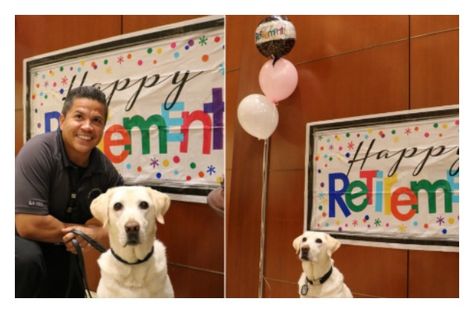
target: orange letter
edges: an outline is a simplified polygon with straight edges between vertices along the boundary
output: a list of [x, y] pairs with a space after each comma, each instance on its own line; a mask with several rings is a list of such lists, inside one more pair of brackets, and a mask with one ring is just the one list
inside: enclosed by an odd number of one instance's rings
[[[393, 192], [391, 199], [391, 210], [394, 217], [401, 221], [406, 221], [412, 218], [417, 211], [411, 208], [406, 214], [402, 214], [398, 209], [398, 205], [406, 205], [411, 207], [414, 204], [416, 204], [417, 200], [416, 196], [412, 190], [406, 187], [400, 187]], [[407, 195], [409, 199], [402, 200], [399, 198], [403, 195]]]
[[[114, 163], [120, 163], [126, 159], [129, 154], [129, 151], [125, 149], [118, 155], [114, 155], [110, 149], [110, 147], [115, 146], [121, 146], [130, 145], [130, 137], [126, 129], [122, 126], [118, 124], [114, 124], [105, 131], [104, 136], [104, 146], [103, 151], [106, 156]], [[117, 134], [121, 135], [121, 139], [112, 139], [113, 134]]]

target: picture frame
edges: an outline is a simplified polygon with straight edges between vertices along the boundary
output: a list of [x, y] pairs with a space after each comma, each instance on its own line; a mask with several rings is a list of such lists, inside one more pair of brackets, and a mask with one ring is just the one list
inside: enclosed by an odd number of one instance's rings
[[427, 109], [403, 111], [318, 122], [307, 124], [306, 146], [305, 205], [305, 229], [326, 232], [350, 244], [411, 249], [457, 251], [459, 244], [459, 106], [453, 105]]

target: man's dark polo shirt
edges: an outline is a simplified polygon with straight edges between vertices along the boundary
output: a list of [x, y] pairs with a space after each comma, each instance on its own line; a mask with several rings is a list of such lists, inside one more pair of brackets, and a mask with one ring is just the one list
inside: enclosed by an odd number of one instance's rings
[[[91, 218], [90, 205], [91, 201], [109, 188], [123, 184], [123, 179], [112, 164], [101, 151], [96, 148], [91, 152], [88, 168], [80, 168], [74, 165], [68, 158], [65, 152], [61, 132], [58, 131], [35, 136], [25, 144], [16, 158], [15, 165], [15, 212], [42, 215], [51, 215], [62, 221], [82, 224]], [[77, 196], [71, 215], [66, 214], [66, 210], [70, 201], [71, 194], [76, 190]]]

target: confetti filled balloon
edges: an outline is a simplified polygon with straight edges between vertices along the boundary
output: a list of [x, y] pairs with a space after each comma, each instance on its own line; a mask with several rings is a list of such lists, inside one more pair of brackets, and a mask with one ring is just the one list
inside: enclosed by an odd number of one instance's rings
[[260, 53], [266, 57], [271, 57], [275, 59], [278, 59], [291, 51], [295, 43], [296, 37], [296, 33], [294, 25], [284, 16], [275, 15], [266, 18], [262, 21], [261, 21], [257, 27], [255, 35], [256, 45]]

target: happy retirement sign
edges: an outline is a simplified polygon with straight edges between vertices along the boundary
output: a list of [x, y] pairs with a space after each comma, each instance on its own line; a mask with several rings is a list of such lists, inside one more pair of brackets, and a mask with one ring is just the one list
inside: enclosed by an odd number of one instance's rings
[[358, 118], [308, 124], [307, 174], [306, 229], [329, 232], [339, 238], [370, 245], [437, 250], [457, 250], [459, 238], [459, 128], [458, 109], [455, 105], [429, 111], [408, 111], [389, 115], [367, 116]]
[[102, 141], [98, 146], [113, 163], [124, 178], [127, 184], [139, 184], [157, 186], [160, 190], [174, 194], [176, 199], [195, 201], [202, 201], [209, 191], [220, 185], [224, 171], [224, 42], [224, 18], [207, 17], [98, 42], [26, 60], [25, 87], [26, 138], [58, 129], [61, 108], [65, 97], [72, 88], [84, 85], [94, 85], [106, 94], [109, 113]]

